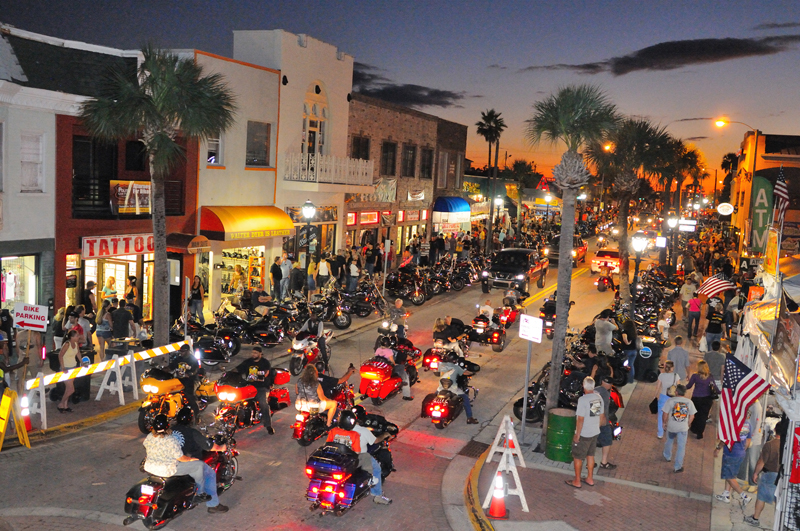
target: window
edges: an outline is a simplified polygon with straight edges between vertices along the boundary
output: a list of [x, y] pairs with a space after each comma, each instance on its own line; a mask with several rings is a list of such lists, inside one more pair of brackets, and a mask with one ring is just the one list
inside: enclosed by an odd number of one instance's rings
[[397, 144], [392, 142], [383, 142], [381, 153], [381, 175], [393, 176], [396, 172], [396, 154]]
[[429, 149], [421, 149], [420, 174], [420, 178], [425, 179], [432, 179], [433, 161], [433, 150]]
[[448, 158], [449, 153], [445, 152], [441, 152], [439, 156], [439, 163], [436, 186], [439, 189], [443, 189], [447, 187]]
[[126, 141], [125, 166], [126, 171], [145, 171], [147, 162], [145, 147], [141, 141]]
[[402, 177], [414, 177], [415, 175], [416, 156], [417, 148], [413, 145], [403, 144], [402, 161]]
[[247, 128], [246, 166], [251, 166], [266, 167], [270, 165], [270, 158], [271, 124], [259, 122], [247, 121]]
[[117, 144], [107, 144], [93, 141], [86, 136], [73, 136], [72, 200], [73, 218], [110, 218], [112, 214], [110, 206], [110, 181], [117, 179]]
[[219, 132], [215, 137], [207, 139], [207, 165], [224, 165], [222, 146], [223, 148], [222, 140], [222, 136]]
[[461, 183], [463, 175], [463, 167], [464, 153], [458, 153], [456, 157], [454, 184], [453, 190], [459, 190], [462, 188]]
[[352, 136], [351, 158], [356, 159], [369, 160], [369, 153], [370, 143], [369, 138], [366, 137]]
[[21, 133], [20, 153], [21, 163], [21, 192], [44, 192], [44, 166], [43, 161], [44, 139], [43, 134], [39, 133]]

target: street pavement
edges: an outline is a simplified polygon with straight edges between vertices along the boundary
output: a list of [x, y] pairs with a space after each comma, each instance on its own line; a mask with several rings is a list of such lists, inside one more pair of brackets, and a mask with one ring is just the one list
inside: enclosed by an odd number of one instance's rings
[[[481, 390], [473, 409], [480, 425], [467, 425], [464, 414], [444, 430], [436, 430], [429, 420], [419, 418], [421, 399], [437, 387], [437, 378], [430, 373], [421, 373], [421, 382], [412, 387], [415, 400], [408, 403], [395, 396], [379, 407], [365, 402], [368, 411], [382, 414], [403, 428], [393, 447], [397, 471], [388, 478], [384, 493], [395, 500], [390, 507], [379, 507], [366, 498], [341, 518], [310, 513], [304, 495], [307, 483], [303, 470], [306, 458], [320, 443], [304, 448], [292, 441], [289, 427], [295, 418], [293, 407], [274, 415], [275, 436], [268, 436], [262, 427], [241, 431], [237, 437], [241, 480], [220, 498], [232, 510], [224, 515], [208, 515], [202, 506], [169, 523], [169, 529], [216, 529], [222, 526], [239, 529], [406, 529], [411, 525], [418, 529], [466, 529], [446, 510], [463, 490], [463, 482], [454, 484], [445, 471], [467, 444], [491, 424], [520, 395], [525, 385], [524, 378], [527, 343], [519, 339], [516, 324], [509, 332], [507, 347], [502, 353], [493, 353], [489, 347], [474, 346], [469, 358], [482, 366], [472, 383]], [[133, 412], [80, 433], [39, 443], [32, 450], [17, 448], [2, 452], [0, 462], [4, 476], [14, 478], [14, 489], [5, 489], [0, 506], [0, 529], [117, 529], [122, 522], [125, 492], [143, 476], [137, 469], [144, 452]], [[447, 314], [469, 323], [475, 314], [475, 306], [490, 297], [495, 307], [503, 298], [500, 290], [486, 296], [477, 284], [459, 293], [447, 293], [419, 307], [409, 306], [410, 339], [424, 351], [431, 343], [432, 321]], [[581, 328], [612, 301], [612, 293], [597, 293], [586, 263], [573, 270], [573, 300], [579, 302], [571, 310], [570, 325]], [[353, 333], [335, 332], [341, 339], [333, 339], [331, 364], [335, 374], [342, 374], [350, 362], [357, 366], [370, 357], [377, 330], [375, 324]], [[552, 266], [544, 289], [533, 291], [527, 313], [537, 313], [542, 300], [556, 288], [556, 268]], [[550, 358], [551, 343], [548, 339], [533, 347], [532, 374]], [[264, 352], [277, 366], [287, 366], [286, 350], [273, 349]], [[551, 503], [547, 498], [528, 496], [532, 508]], [[249, 354], [246, 346], [233, 362]], [[210, 421], [213, 405], [202, 417]], [[358, 375], [350, 380], [358, 387]], [[294, 379], [289, 386], [294, 396]]]

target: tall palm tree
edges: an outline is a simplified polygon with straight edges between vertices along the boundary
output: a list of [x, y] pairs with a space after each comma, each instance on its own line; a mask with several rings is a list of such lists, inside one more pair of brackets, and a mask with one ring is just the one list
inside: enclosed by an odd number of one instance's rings
[[586, 157], [604, 178], [612, 182], [615, 197], [619, 200], [618, 221], [620, 228], [620, 294], [624, 302], [631, 302], [629, 274], [628, 217], [630, 201], [641, 187], [643, 180], [654, 177], [660, 170], [664, 151], [668, 149], [671, 138], [664, 128], [653, 125], [649, 121], [641, 119], [626, 118], [614, 129], [610, 131], [601, 139], [587, 144]]
[[721, 164], [721, 168], [726, 174], [723, 181], [723, 187], [720, 193], [720, 201], [723, 202], [730, 201], [731, 197], [731, 188], [733, 177], [736, 173], [738, 169], [738, 158], [735, 153], [731, 153], [724, 154]]
[[[491, 236], [494, 223], [494, 209], [491, 204], [495, 193], [495, 182], [497, 178], [497, 172], [499, 145], [499, 141], [503, 131], [507, 128], [504, 120], [501, 116], [502, 113], [497, 113], [494, 109], [490, 109], [481, 113], [481, 121], [476, 123], [477, 131], [479, 135], [483, 136], [489, 145], [489, 152], [487, 162], [488, 171], [486, 176], [491, 180], [490, 199], [490, 224], [488, 228], [486, 242], [486, 250], [488, 254], [492, 240]], [[493, 170], [491, 167], [492, 162], [491, 158], [493, 143], [495, 146], [495, 160]]]
[[512, 162], [511, 173], [512, 177], [516, 182], [516, 186], [519, 200], [517, 216], [517, 234], [521, 234], [522, 220], [522, 210], [523, 206], [522, 202], [523, 190], [526, 188], [536, 188], [543, 174], [537, 173], [535, 163], [531, 163], [520, 159], [516, 159]]
[[148, 158], [151, 183], [151, 214], [153, 227], [155, 268], [153, 281], [154, 305], [154, 338], [156, 346], [168, 343], [169, 315], [164, 179], [186, 154], [176, 140], [180, 136], [190, 141], [208, 139], [229, 128], [233, 123], [235, 108], [234, 98], [220, 74], [204, 75], [202, 68], [191, 60], [180, 58], [170, 52], [147, 46], [142, 49], [142, 59], [136, 79], [130, 79], [121, 71], [111, 72], [102, 85], [98, 97], [83, 104], [79, 115], [91, 136], [102, 141], [118, 141], [133, 138], [140, 138]]
[[[574, 85], [561, 88], [557, 92], [534, 104], [534, 113], [526, 122], [526, 137], [532, 145], [539, 145], [543, 139], [555, 145], [560, 141], [566, 143], [567, 150], [562, 156], [560, 163], [552, 169], [556, 185], [562, 190], [562, 220], [559, 253], [562, 258], [558, 266], [558, 293], [551, 363], [553, 374], [558, 374], [562, 365], [564, 355], [571, 287], [572, 263], [570, 259], [575, 225], [575, 213], [576, 199], [579, 189], [588, 183], [591, 175], [579, 150], [588, 143], [599, 139], [618, 122], [616, 107], [598, 87], [590, 85]], [[560, 379], [552, 376], [549, 380], [546, 407], [548, 411], [557, 405]]]

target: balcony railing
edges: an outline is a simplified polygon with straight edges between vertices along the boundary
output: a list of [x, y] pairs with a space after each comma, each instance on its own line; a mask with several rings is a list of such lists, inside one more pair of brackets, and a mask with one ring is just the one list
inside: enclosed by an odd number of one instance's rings
[[374, 161], [314, 154], [288, 153], [285, 160], [284, 180], [292, 181], [322, 183], [327, 184], [360, 185], [368, 186], [373, 184]]

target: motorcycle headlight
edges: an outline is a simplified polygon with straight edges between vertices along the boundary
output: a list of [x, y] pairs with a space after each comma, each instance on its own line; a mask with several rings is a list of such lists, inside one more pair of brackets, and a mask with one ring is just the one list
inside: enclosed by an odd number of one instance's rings
[[641, 338], [643, 342], [655, 342], [656, 340], [654, 337], [650, 336], [642, 336], [642, 338]]
[[602, 242], [604, 239], [604, 237], [602, 236], [598, 236], [597, 240], [598, 242]]
[[490, 274], [486, 271], [484, 271], [480, 274], [484, 277], [488, 277], [489, 275]]
[[573, 249], [571, 252], [572, 256], [575, 257], [577, 256], [577, 251]]
[[519, 274], [514, 277], [518, 280], [523, 280], [525, 278], [523, 274]]
[[201, 350], [200, 349], [196, 349], [194, 352], [194, 357], [198, 360], [200, 360], [202, 356]]
[[544, 250], [544, 254], [546, 257], [549, 253], [549, 250], [550, 249], [546, 248]]
[[296, 420], [299, 421], [303, 421], [304, 419], [304, 418], [303, 414], [297, 414], [296, 416]]
[[292, 344], [292, 348], [295, 350], [301, 350], [303, 349], [303, 345], [302, 344], [297, 342], [293, 342]]
[[616, 235], [617, 234], [619, 234], [619, 230], [618, 229], [614, 229], [613, 228], [612, 233]]
[[384, 321], [383, 323], [382, 321], [382, 328], [388, 328], [390, 324], [388, 321]]

